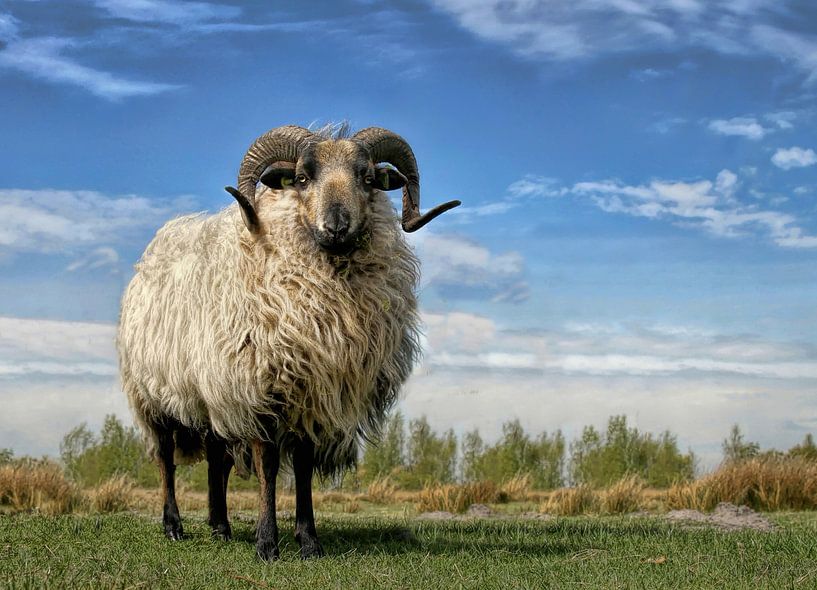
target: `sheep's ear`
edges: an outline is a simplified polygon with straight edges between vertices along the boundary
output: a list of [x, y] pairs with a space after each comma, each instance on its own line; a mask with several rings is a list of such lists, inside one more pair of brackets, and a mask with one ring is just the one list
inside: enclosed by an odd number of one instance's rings
[[278, 190], [289, 187], [293, 184], [295, 176], [295, 163], [287, 162], [275, 162], [266, 168], [260, 176], [260, 182], [269, 188]]
[[389, 191], [403, 187], [407, 182], [407, 178], [396, 169], [388, 166], [378, 166], [375, 170], [375, 179], [372, 185], [374, 188], [385, 191]]

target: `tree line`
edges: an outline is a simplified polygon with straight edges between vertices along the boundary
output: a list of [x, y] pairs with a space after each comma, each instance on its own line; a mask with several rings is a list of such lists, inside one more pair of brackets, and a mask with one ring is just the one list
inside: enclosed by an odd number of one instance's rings
[[[662, 488], [695, 478], [696, 456], [690, 451], [683, 453], [678, 446], [677, 437], [667, 430], [657, 435], [629, 426], [624, 415], [610, 417], [604, 430], [587, 425], [578, 437], [568, 443], [560, 430], [533, 435], [525, 431], [518, 419], [503, 423], [501, 436], [495, 442], [486, 442], [477, 428], [458, 437], [451, 428], [441, 433], [433, 430], [425, 417], [407, 420], [398, 412], [387, 420], [379, 443], [365, 445], [356, 470], [339, 480], [317, 482], [320, 486], [362, 488], [376, 480], [387, 478], [402, 489], [418, 489], [429, 483], [491, 481], [499, 485], [521, 475], [528, 478], [532, 488], [544, 490], [580, 484], [602, 489], [628, 475], [639, 476], [647, 486]], [[85, 423], [65, 434], [60, 446], [60, 459], [68, 476], [85, 486], [96, 485], [116, 475], [127, 474], [138, 486], [157, 487], [159, 472], [146, 454], [138, 431], [132, 426], [125, 425], [114, 415], [107, 415], [99, 432], [94, 434]], [[736, 424], [722, 444], [724, 463], [762, 457], [798, 456], [817, 461], [817, 447], [811, 434], [789, 451], [761, 450], [758, 444], [747, 440]], [[183, 484], [195, 489], [207, 489], [206, 463], [179, 466], [177, 473]], [[255, 481], [232, 478], [231, 488], [255, 488]], [[13, 451], [0, 448], [0, 463], [14, 461]]]

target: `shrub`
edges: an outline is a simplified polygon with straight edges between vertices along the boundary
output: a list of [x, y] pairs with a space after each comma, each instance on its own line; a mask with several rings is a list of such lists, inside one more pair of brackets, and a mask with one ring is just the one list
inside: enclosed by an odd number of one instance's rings
[[547, 501], [540, 506], [540, 512], [562, 516], [574, 516], [596, 511], [597, 499], [595, 492], [588, 485], [578, 485], [580, 486], [569, 488], [561, 488], [554, 491], [550, 496]]
[[532, 485], [532, 478], [530, 473], [525, 473], [516, 475], [501, 486], [500, 492], [507, 501], [525, 501], [529, 496]]
[[0, 466], [0, 504], [10, 505], [15, 511], [37, 510], [49, 515], [65, 514], [71, 512], [81, 505], [83, 498], [79, 488], [72, 482], [67, 480], [60, 466], [48, 460], [29, 460]]
[[801, 457], [770, 457], [725, 463], [716, 471], [694, 482], [677, 484], [667, 491], [667, 504], [669, 508], [688, 508], [700, 510], [711, 510], [720, 502], [730, 502], [737, 505], [745, 504], [757, 510], [800, 510], [817, 508], [817, 463]]
[[451, 484], [445, 485], [437, 484], [427, 486], [418, 494], [416, 508], [418, 512], [444, 511], [456, 513], [464, 513], [472, 504], [483, 503], [493, 503], [497, 501], [499, 494], [495, 483], [488, 481], [481, 481], [459, 485]]
[[115, 476], [102, 483], [95, 489], [89, 492], [92, 510], [102, 513], [110, 513], [128, 510], [133, 505], [133, 483], [128, 476]]
[[377, 504], [394, 504], [397, 488], [393, 481], [388, 477], [381, 477], [371, 482], [367, 489], [366, 499]]
[[601, 512], [607, 514], [620, 514], [633, 512], [637, 510], [641, 507], [645, 485], [643, 480], [637, 476], [631, 475], [623, 478], [599, 494], [599, 503]]

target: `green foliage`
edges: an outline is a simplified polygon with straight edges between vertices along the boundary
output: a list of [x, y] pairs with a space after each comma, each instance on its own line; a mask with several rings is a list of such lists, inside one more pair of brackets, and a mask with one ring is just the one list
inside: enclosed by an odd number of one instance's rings
[[127, 475], [139, 486], [154, 487], [160, 482], [157, 467], [147, 458], [141, 438], [135, 428], [124, 426], [115, 415], [107, 415], [99, 435], [95, 435], [84, 423], [70, 431], [63, 439], [60, 445], [60, 455], [67, 473], [72, 479], [85, 486], [93, 486], [114, 476]]
[[363, 458], [363, 465], [366, 469], [361, 469], [362, 481], [367, 484], [379, 478], [389, 475], [395, 475], [405, 467], [405, 458], [404, 454], [405, 442], [404, 420], [401, 413], [397, 411], [388, 421], [385, 427], [382, 440], [375, 444], [366, 445]]
[[742, 433], [738, 425], [734, 424], [727, 439], [724, 440], [722, 444], [723, 455], [725, 463], [740, 461], [753, 458], [760, 454], [760, 448], [758, 443], [745, 441]]
[[817, 446], [814, 441], [812, 433], [808, 433], [805, 437], [802, 443], [791, 448], [787, 454], [793, 457], [801, 457], [810, 460], [817, 460]]
[[674, 482], [690, 480], [694, 475], [695, 456], [690, 452], [685, 455], [678, 450], [676, 437], [667, 431], [656, 437], [649, 433], [641, 433], [635, 428], [627, 428], [626, 415], [610, 417], [605, 434], [600, 433], [591, 426], [585, 427], [580, 439], [571, 443], [571, 475], [574, 482], [600, 488], [608, 486], [628, 475], [638, 475], [651, 487], [667, 487]]
[[429, 483], [448, 483], [454, 481], [455, 477], [457, 442], [452, 429], [441, 435], [436, 434], [429, 425], [427, 419], [423, 417], [409, 421], [409, 432], [406, 461], [406, 469], [398, 475], [398, 482], [406, 488], [419, 488]]
[[494, 445], [485, 447], [477, 430], [465, 435], [463, 446], [463, 478], [467, 481], [490, 480], [500, 484], [509, 480], [517, 475], [530, 474], [533, 486], [539, 489], [553, 489], [563, 485], [564, 452], [565, 448], [564, 438], [560, 430], [549, 436], [547, 432], [541, 433], [538, 438], [532, 439], [524, 430], [518, 419], [503, 424], [503, 437]]
[[14, 453], [12, 449], [8, 448], [0, 448], [0, 465], [11, 463], [14, 461]]

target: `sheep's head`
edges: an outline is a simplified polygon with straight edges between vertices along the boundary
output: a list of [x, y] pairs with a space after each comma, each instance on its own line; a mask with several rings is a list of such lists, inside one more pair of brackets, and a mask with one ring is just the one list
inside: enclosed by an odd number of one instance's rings
[[327, 139], [301, 127], [289, 126], [274, 129], [259, 137], [247, 151], [239, 171], [238, 188], [226, 188], [236, 199], [241, 207], [244, 222], [251, 233], [261, 232], [261, 225], [254, 205], [257, 181], [275, 189], [296, 191], [301, 204], [302, 215], [320, 246], [333, 254], [352, 251], [361, 231], [365, 229], [367, 204], [377, 190], [403, 189], [403, 229], [408, 232], [415, 231], [445, 211], [459, 205], [460, 201], [452, 201], [436, 207], [422, 216], [419, 211], [419, 177], [416, 161], [408, 143], [396, 134], [382, 128], [366, 128], [348, 139]]

